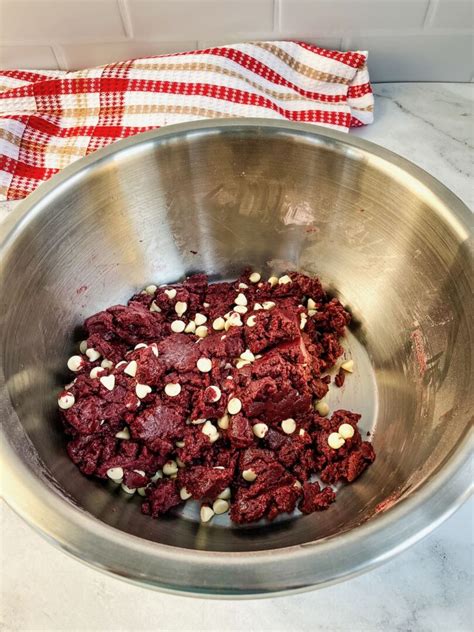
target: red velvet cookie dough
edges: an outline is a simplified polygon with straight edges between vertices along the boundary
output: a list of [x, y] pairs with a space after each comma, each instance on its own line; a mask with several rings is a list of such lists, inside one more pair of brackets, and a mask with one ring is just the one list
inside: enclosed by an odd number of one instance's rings
[[[58, 398], [70, 458], [84, 474], [120, 483], [124, 492], [143, 495], [142, 512], [156, 518], [190, 499], [201, 502], [201, 520], [207, 522], [213, 515], [228, 512], [232, 521], [243, 524], [299, 510], [304, 514], [327, 509], [336, 499], [333, 483], [354, 481], [376, 458], [371, 443], [363, 441], [357, 426], [360, 415], [340, 409], [327, 418], [328, 408], [321, 400], [327, 393], [331, 379], [327, 373], [344, 353], [340, 341], [351, 318], [339, 301], [326, 295], [318, 279], [293, 272], [264, 281], [258, 273], [246, 271], [236, 281], [209, 284], [204, 274], [193, 275], [180, 284], [148, 287], [131, 298], [127, 305], [115, 305], [85, 320], [86, 339], [80, 344], [80, 354], [71, 357], [67, 365], [76, 375]], [[336, 384], [354, 369], [351, 360], [340, 365]], [[325, 487], [314, 481], [317, 474]]]

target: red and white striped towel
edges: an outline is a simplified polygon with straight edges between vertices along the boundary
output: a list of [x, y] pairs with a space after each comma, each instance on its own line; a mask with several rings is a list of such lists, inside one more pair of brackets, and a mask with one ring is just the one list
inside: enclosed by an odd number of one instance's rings
[[345, 131], [351, 127], [371, 123], [373, 119], [373, 97], [366, 64], [367, 52], [338, 52], [303, 43], [281, 41], [246, 43], [170, 55], [138, 59], [75, 72], [10, 70], [0, 71], [0, 199], [21, 199], [54, 174], [74, 161], [119, 139], [168, 124], [209, 118], [232, 117], [263, 117], [313, 123]]

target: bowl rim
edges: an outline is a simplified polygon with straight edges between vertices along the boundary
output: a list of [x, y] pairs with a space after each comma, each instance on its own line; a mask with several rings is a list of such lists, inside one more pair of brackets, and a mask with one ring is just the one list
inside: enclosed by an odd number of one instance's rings
[[[0, 412], [3, 420], [0, 459], [5, 473], [3, 483], [5, 499], [14, 510], [47, 539], [85, 563], [133, 582], [174, 593], [227, 598], [264, 596], [298, 592], [348, 579], [384, 562], [424, 537], [459, 508], [472, 492], [470, 472], [473, 432], [452, 450], [436, 473], [391, 507], [347, 532], [303, 544], [269, 550], [245, 552], [219, 552], [188, 549], [157, 543], [126, 533], [106, 524], [67, 500], [54, 485], [34, 475], [20, 458], [7, 436], [6, 428], [19, 421], [4, 386], [0, 399]], [[296, 136], [334, 148], [341, 145], [361, 151], [367, 160], [376, 160], [381, 168], [390, 168], [391, 175], [407, 175], [424, 186], [455, 229], [472, 238], [472, 214], [466, 205], [444, 185], [421, 168], [394, 153], [367, 140], [316, 125], [261, 118], [208, 120], [176, 124], [153, 130], [121, 140], [76, 161], [42, 184], [10, 213], [1, 229], [0, 254], [2, 258], [26, 225], [48, 202], [49, 196], [58, 193], [64, 184], [117, 153], [185, 135], [266, 130], [285, 135]]]

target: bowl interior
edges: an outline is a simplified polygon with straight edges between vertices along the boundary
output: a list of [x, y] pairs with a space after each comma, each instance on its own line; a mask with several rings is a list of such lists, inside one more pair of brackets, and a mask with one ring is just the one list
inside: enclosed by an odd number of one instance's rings
[[[61, 494], [105, 523], [148, 540], [185, 548], [224, 551], [248, 551], [284, 547], [334, 536], [374, 517], [416, 490], [442, 467], [467, 431], [470, 406], [469, 382], [471, 369], [469, 312], [471, 301], [466, 230], [438, 195], [401, 167], [338, 139], [263, 126], [198, 130], [150, 138], [124, 146], [86, 166], [38, 200], [19, 228], [13, 245], [6, 249], [3, 290], [3, 369], [20, 436], [16, 446], [33, 471]], [[192, 272], [205, 271], [213, 280], [231, 278], [249, 264], [266, 275], [293, 268], [317, 276], [352, 312], [354, 319], [346, 344], [356, 359], [356, 371], [343, 388], [331, 390], [331, 405], [363, 412], [362, 428], [371, 432], [378, 459], [356, 483], [341, 489], [337, 501], [328, 511], [308, 516], [284, 517], [274, 523], [235, 529], [222, 518], [202, 527], [194, 510], [157, 521], [141, 516], [138, 501], [105, 484], [83, 477], [68, 458], [56, 408], [56, 393], [70, 378], [65, 365], [81, 337], [80, 325], [86, 316], [124, 300], [145, 284], [173, 282]]]

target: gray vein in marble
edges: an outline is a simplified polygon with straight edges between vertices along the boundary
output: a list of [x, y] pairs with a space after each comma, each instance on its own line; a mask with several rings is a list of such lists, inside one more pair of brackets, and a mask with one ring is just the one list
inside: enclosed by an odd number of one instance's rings
[[[456, 137], [439, 128], [435, 123], [431, 121], [410, 109], [405, 106], [397, 100], [385, 95], [378, 93], [376, 97], [381, 98], [389, 99], [393, 103], [404, 113], [417, 119], [430, 126], [438, 132], [446, 136], [451, 140], [455, 142], [460, 143], [470, 148], [474, 148], [473, 146], [465, 140]], [[459, 116], [471, 116], [471, 113], [464, 113]], [[453, 104], [459, 106], [461, 104]]]

